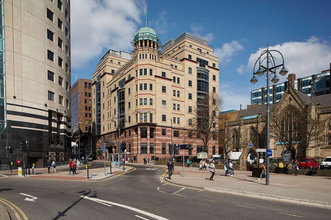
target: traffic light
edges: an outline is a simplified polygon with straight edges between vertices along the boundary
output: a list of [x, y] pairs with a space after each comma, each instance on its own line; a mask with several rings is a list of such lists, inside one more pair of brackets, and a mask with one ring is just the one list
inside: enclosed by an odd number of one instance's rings
[[174, 152], [173, 151], [172, 143], [169, 143], [169, 153], [170, 155]]
[[179, 147], [180, 149], [179, 144], [176, 144], [174, 148], [174, 154], [177, 155], [179, 154]]
[[7, 157], [8, 155], [7, 151], [7, 147], [5, 147], [4, 152], [4, 156]]
[[21, 151], [26, 151], [27, 149], [26, 141], [22, 141], [21, 145], [20, 143]]
[[120, 145], [121, 151], [121, 152], [125, 152], [124, 151], [126, 148], [126, 143], [122, 141]]
[[9, 153], [12, 154], [13, 153], [13, 149], [9, 146]]

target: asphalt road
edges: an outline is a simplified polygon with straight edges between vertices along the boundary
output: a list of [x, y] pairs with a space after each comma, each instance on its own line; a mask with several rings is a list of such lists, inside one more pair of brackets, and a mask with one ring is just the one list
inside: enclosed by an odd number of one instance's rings
[[160, 168], [149, 168], [141, 166], [134, 171], [99, 182], [91, 182], [68, 180], [40, 179], [28, 178], [23, 179], [12, 177], [0, 178], [0, 198], [4, 201], [10, 202], [23, 211], [28, 219], [70, 219], [74, 220], [91, 219], [230, 219], [234, 220], [243, 219], [330, 219], [331, 210], [306, 206], [302, 206], [279, 202], [274, 202], [211, 192], [169, 184], [165, 181], [161, 184], [160, 179], [165, 170]]

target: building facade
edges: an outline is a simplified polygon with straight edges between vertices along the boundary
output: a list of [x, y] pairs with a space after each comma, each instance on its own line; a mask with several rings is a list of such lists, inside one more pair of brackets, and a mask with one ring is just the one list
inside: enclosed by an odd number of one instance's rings
[[[13, 150], [11, 158], [15, 166], [23, 166], [15, 163], [17, 159], [22, 161], [24, 152], [20, 151], [20, 144], [24, 141], [29, 144], [30, 154], [30, 161], [38, 167], [43, 167], [47, 159], [62, 161], [66, 159], [70, 151], [68, 131], [70, 131], [70, 65], [70, 4], [68, 0], [39, 0], [23, 1], [19, 0], [7, 1], [0, 0], [1, 16], [0, 81], [0, 154], [3, 155], [4, 147], [10, 146]], [[8, 157], [1, 158], [2, 165], [8, 163]]]
[[[80, 155], [85, 156], [85, 148], [87, 145], [89, 135], [91, 131], [92, 115], [92, 80], [86, 79], [79, 79], [71, 86], [71, 111], [72, 119], [71, 117], [72, 133], [72, 140], [76, 142], [75, 146], [80, 146], [78, 147], [72, 148], [72, 153], [76, 158], [80, 157]], [[79, 155], [78, 151], [81, 151]]]
[[[184, 151], [185, 155], [194, 156], [203, 149], [201, 140], [190, 136], [191, 119], [194, 115], [194, 111], [199, 100], [208, 95], [218, 95], [219, 75], [218, 58], [213, 55], [213, 49], [209, 46], [207, 41], [188, 33], [184, 33], [174, 40], [170, 40], [160, 49], [160, 43], [154, 30], [145, 26], [137, 32], [132, 43], [134, 50], [132, 54], [109, 50], [101, 59], [93, 76], [92, 90], [93, 98], [93, 120], [98, 138], [97, 143], [97, 155], [102, 156], [102, 146], [106, 144], [107, 154], [122, 152], [126, 150], [135, 161], [142, 162], [144, 158], [169, 158], [170, 149], [168, 144], [191, 144], [193, 149]], [[218, 154], [217, 138], [215, 135], [208, 143], [208, 155]], [[218, 99], [214, 99], [214, 104], [218, 105]]]
[[[309, 96], [317, 96], [331, 93], [331, 88], [330, 84], [331, 84], [330, 70], [325, 70], [320, 73], [309, 76], [302, 78], [295, 79], [294, 84], [294, 89], [300, 91]], [[282, 83], [276, 84], [269, 87], [269, 103], [278, 103], [288, 86], [289, 82], [287, 81]], [[266, 87], [262, 88], [251, 90], [251, 105], [259, 104], [260, 106], [262, 103], [262, 96], [263, 98], [263, 104], [267, 104], [267, 91]]]
[[[327, 94], [318, 96], [309, 96], [294, 88], [294, 74], [290, 74], [289, 85], [278, 103], [270, 104], [270, 148], [272, 151], [272, 155], [271, 159], [281, 159], [283, 150], [290, 150], [292, 158], [309, 157], [320, 161], [326, 157], [331, 155], [331, 94]], [[240, 161], [241, 169], [246, 169], [246, 165], [248, 160], [248, 155], [257, 156], [257, 149], [265, 149], [266, 143], [266, 105], [255, 105], [239, 111], [220, 115], [220, 127], [222, 127], [220, 136], [223, 149], [226, 155], [230, 152], [241, 152]]]

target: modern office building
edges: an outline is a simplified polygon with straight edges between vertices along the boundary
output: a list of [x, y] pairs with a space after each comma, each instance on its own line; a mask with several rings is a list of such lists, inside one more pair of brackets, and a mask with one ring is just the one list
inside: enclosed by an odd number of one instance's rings
[[[30, 161], [38, 167], [43, 167], [47, 159], [62, 161], [66, 160], [70, 152], [69, 138], [71, 114], [70, 109], [70, 7], [69, 0], [54, 0], [6, 1], [0, 0], [0, 7], [1, 18], [0, 23], [1, 27], [0, 67], [0, 154], [4, 155], [4, 148], [10, 145], [13, 150], [11, 158], [15, 166], [23, 166], [15, 163], [18, 159], [22, 161], [24, 152], [19, 149], [22, 142], [29, 143], [30, 155]], [[2, 157], [1, 164], [8, 164], [7, 157]]]
[[[93, 120], [98, 138], [97, 143], [97, 155], [102, 156], [102, 146], [106, 145], [106, 153], [117, 153], [125, 149], [135, 161], [142, 162], [144, 158], [169, 158], [169, 144], [190, 144], [193, 149], [185, 150], [184, 154], [192, 157], [204, 150], [201, 139], [190, 136], [194, 111], [206, 96], [214, 97], [218, 95], [219, 79], [218, 58], [213, 55], [213, 49], [206, 40], [188, 33], [184, 33], [177, 38], [169, 41], [159, 50], [161, 45], [154, 30], [144, 26], [136, 33], [132, 43], [134, 49], [133, 54], [109, 50], [101, 59], [93, 76], [92, 90], [93, 100]], [[217, 134], [208, 141], [208, 155], [218, 154]], [[213, 104], [218, 105], [218, 98], [213, 100]], [[212, 112], [216, 116], [218, 112]]]
[[[309, 96], [317, 96], [331, 93], [331, 87], [330, 68], [329, 70], [325, 70], [318, 74], [316, 74], [302, 78], [295, 79], [294, 84], [294, 89], [300, 91]], [[270, 92], [269, 101], [271, 103], [278, 103], [285, 91], [288, 86], [289, 82], [287, 81], [282, 83], [276, 84], [269, 87], [269, 94]], [[251, 91], [251, 105], [262, 104], [262, 97], [264, 97], [263, 101], [265, 105], [267, 102], [267, 87], [256, 89]]]
[[[84, 150], [87, 143], [89, 132], [92, 131], [88, 128], [91, 126], [92, 118], [92, 80], [86, 79], [79, 79], [71, 86], [71, 113], [72, 117], [71, 120], [72, 136], [72, 140], [76, 142], [80, 147], [82, 157], [86, 154]], [[72, 149], [74, 150], [74, 154], [78, 154], [77, 149]]]

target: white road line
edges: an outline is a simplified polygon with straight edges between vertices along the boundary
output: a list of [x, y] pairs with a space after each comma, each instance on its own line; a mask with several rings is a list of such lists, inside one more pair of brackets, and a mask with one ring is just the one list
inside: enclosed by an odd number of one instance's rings
[[80, 196], [83, 198], [92, 201], [97, 202], [101, 204], [107, 204], [115, 206], [122, 208], [124, 208], [150, 217], [155, 219], [162, 220], [169, 220], [165, 218], [148, 212], [132, 207], [118, 203], [113, 202], [99, 199], [86, 196]]
[[186, 188], [183, 188], [173, 193], [173, 195], [174, 195], [180, 192]]
[[25, 198], [25, 201], [36, 202], [35, 200], [39, 198], [37, 197], [23, 193], [18, 193], [21, 195], [29, 197], [30, 198]]
[[1, 174], [0, 175], [0, 176], [4, 177], [8, 177], [8, 176]]
[[158, 187], [157, 190], [162, 193], [167, 193], [165, 192], [160, 190], [160, 187]]
[[149, 220], [149, 219], [142, 217], [138, 215], [135, 215], [135, 217], [145, 220]]

